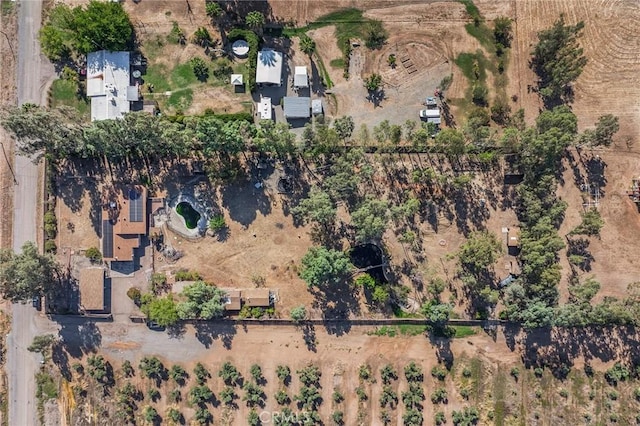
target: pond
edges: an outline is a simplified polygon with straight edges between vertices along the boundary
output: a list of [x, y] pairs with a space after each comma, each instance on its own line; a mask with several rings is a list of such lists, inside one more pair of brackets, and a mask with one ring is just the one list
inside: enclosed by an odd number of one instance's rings
[[350, 259], [354, 266], [361, 269], [375, 266], [377, 267], [367, 270], [367, 273], [373, 277], [378, 283], [385, 283], [387, 282], [382, 265], [384, 263], [382, 250], [375, 244], [367, 243], [369, 244], [363, 244], [353, 247], [349, 254]]
[[186, 202], [180, 202], [176, 207], [176, 212], [184, 218], [186, 227], [188, 229], [195, 229], [201, 217], [200, 213], [195, 210], [190, 203]]

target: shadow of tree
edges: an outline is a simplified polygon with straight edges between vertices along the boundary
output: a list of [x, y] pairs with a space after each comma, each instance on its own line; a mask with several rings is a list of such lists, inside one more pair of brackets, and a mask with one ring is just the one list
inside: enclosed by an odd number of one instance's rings
[[314, 325], [310, 323], [307, 323], [302, 326], [303, 338], [306, 346], [309, 351], [313, 352], [317, 352], [317, 342], [316, 333]]
[[252, 223], [256, 218], [258, 212], [265, 216], [272, 212], [272, 208], [271, 201], [265, 192], [264, 187], [256, 188], [256, 184], [269, 175], [263, 172], [255, 174], [252, 166], [251, 178], [242, 182], [226, 185], [223, 188], [221, 192], [222, 198], [222, 203], [229, 213], [231, 219], [246, 227]]
[[231, 349], [233, 339], [237, 332], [236, 327], [230, 324], [225, 324], [222, 322], [197, 322], [193, 325], [196, 331], [195, 335], [199, 342], [209, 349], [214, 340], [220, 340], [225, 349]]
[[50, 318], [61, 326], [59, 331], [59, 335], [66, 351], [72, 358], [79, 358], [86, 354], [96, 352], [102, 342], [102, 335], [95, 323], [96, 319], [89, 320], [84, 318], [75, 317], [53, 316]]

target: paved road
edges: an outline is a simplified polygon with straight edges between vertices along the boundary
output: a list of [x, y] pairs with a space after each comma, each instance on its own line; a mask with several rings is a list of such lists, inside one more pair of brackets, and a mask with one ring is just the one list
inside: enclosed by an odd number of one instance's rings
[[[12, 330], [8, 338], [8, 352], [7, 371], [9, 378], [9, 425], [37, 425], [34, 376], [38, 366], [36, 356], [26, 350], [37, 333], [35, 310], [29, 305], [14, 304], [12, 308]], [[41, 71], [42, 62], [37, 35], [41, 24], [42, 0], [23, 0], [19, 2], [18, 17], [18, 53], [17, 88], [19, 105], [27, 102], [39, 104], [42, 99]], [[14, 166], [18, 184], [14, 189], [13, 249], [17, 252], [26, 241], [36, 241], [37, 223], [38, 167], [27, 158], [16, 156]]]

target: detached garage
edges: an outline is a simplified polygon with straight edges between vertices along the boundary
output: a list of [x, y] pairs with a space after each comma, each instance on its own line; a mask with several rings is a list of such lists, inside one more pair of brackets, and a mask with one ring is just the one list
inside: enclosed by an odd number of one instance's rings
[[284, 114], [285, 118], [310, 118], [311, 114], [311, 99], [308, 97], [283, 97], [283, 104]]

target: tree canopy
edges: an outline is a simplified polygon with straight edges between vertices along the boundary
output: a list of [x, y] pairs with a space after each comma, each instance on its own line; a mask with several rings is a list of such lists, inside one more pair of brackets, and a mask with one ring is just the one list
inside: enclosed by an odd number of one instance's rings
[[321, 287], [330, 284], [337, 284], [344, 280], [353, 268], [348, 257], [344, 252], [323, 247], [311, 247], [302, 259], [302, 269], [299, 276], [307, 283], [308, 287]]
[[148, 318], [153, 321], [164, 327], [175, 324], [179, 319], [178, 313], [174, 299], [170, 296], [162, 298], [154, 298], [147, 303], [143, 304], [141, 308]]
[[355, 211], [351, 213], [352, 224], [356, 231], [356, 240], [359, 242], [365, 242], [371, 240], [377, 240], [381, 238], [387, 227], [389, 215], [389, 206], [386, 201], [370, 196], [363, 201]]
[[298, 216], [307, 221], [314, 222], [323, 227], [326, 228], [334, 223], [336, 216], [337, 209], [335, 204], [331, 199], [328, 193], [318, 188], [312, 188], [307, 197], [307, 198], [302, 199], [298, 205], [292, 209], [293, 214]]
[[538, 33], [539, 40], [532, 54], [531, 67], [537, 74], [539, 78], [538, 85], [540, 94], [547, 103], [553, 104], [565, 100], [570, 84], [578, 78], [587, 62], [583, 54], [583, 50], [580, 46], [578, 40], [585, 23], [581, 21], [574, 25], [566, 25], [563, 14], [552, 27]]
[[58, 5], [53, 8], [40, 32], [40, 37], [43, 53], [53, 61], [59, 60], [71, 54], [86, 54], [90, 52], [99, 50], [120, 51], [131, 50], [134, 36], [134, 28], [120, 2], [104, 2], [92, 0], [85, 7], [79, 6], [72, 9], [63, 4]]
[[219, 318], [224, 315], [224, 304], [225, 292], [212, 285], [208, 284], [202, 281], [197, 281], [194, 283], [186, 286], [181, 294], [186, 298], [186, 301], [178, 303], [177, 310], [179, 317], [183, 319], [206, 319]]
[[21, 253], [15, 254], [12, 250], [6, 249], [0, 250], [0, 290], [4, 298], [16, 302], [24, 302], [43, 295], [47, 293], [57, 281], [57, 275], [59, 271], [59, 266], [51, 255], [40, 255], [36, 246], [32, 242], [28, 242], [23, 245]]

